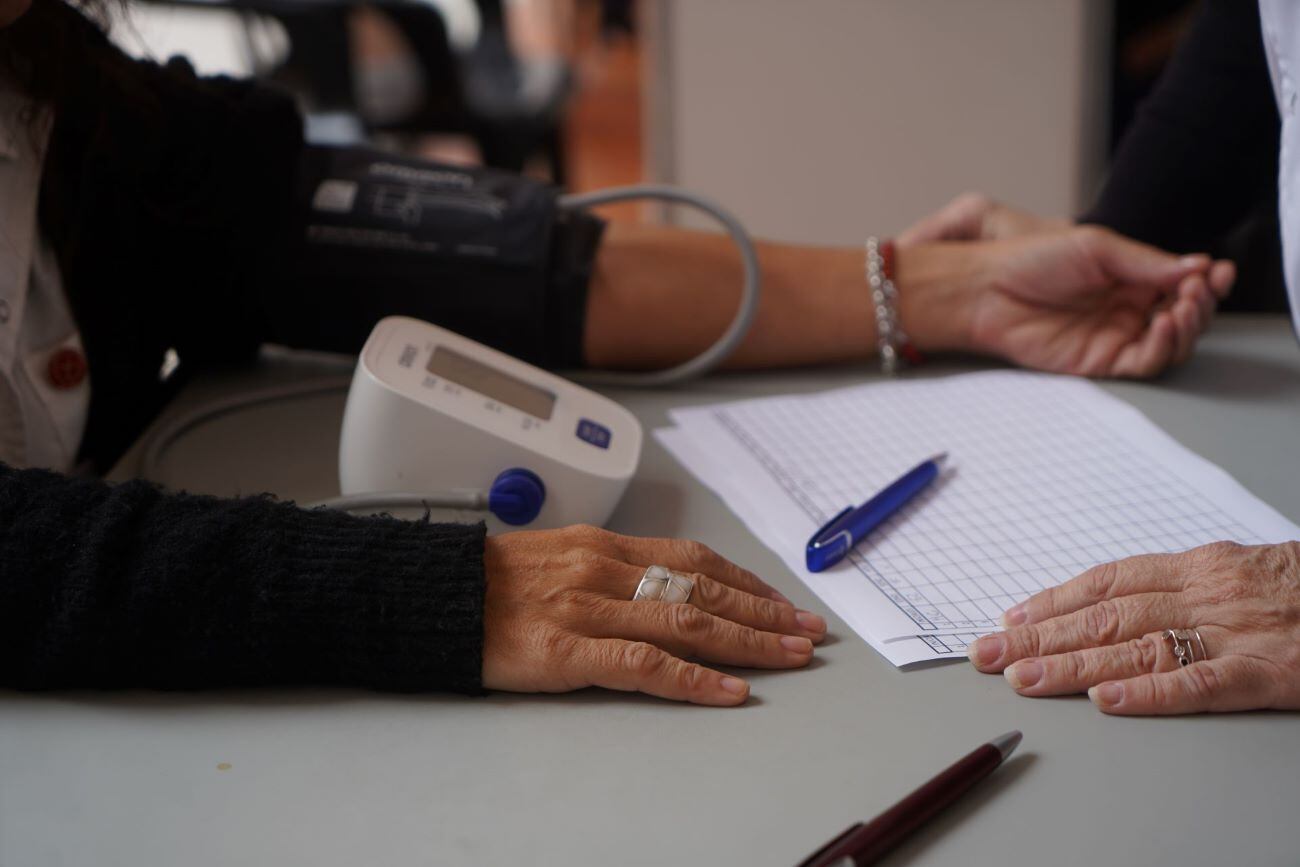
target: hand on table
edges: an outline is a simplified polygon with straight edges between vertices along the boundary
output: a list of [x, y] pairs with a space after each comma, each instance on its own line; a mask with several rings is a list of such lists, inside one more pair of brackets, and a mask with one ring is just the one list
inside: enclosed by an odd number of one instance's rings
[[969, 241], [998, 240], [1042, 232], [1068, 228], [1072, 222], [1063, 218], [1046, 218], [1008, 206], [978, 192], [968, 192], [958, 196], [936, 212], [921, 219], [898, 235], [895, 242], [901, 246], [942, 241]]
[[[1067, 229], [1075, 224], [1066, 218], [1044, 217], [1010, 206], [977, 192], [968, 192], [960, 195], [934, 213], [923, 218], [902, 232], [895, 241], [901, 246], [941, 241], [983, 241], [1002, 240]], [[1212, 292], [1219, 297], [1226, 295], [1235, 280], [1235, 266], [1226, 260], [1213, 263], [1205, 276]]]
[[1003, 357], [1022, 366], [1055, 372], [1096, 377], [1147, 377], [1186, 359], [1211, 319], [1218, 300], [1226, 294], [1234, 277], [1231, 263], [1214, 263], [1205, 255], [1177, 257], [1095, 226], [1040, 231], [1012, 239], [980, 244], [988, 271], [979, 291], [971, 300], [969, 339], [974, 349]]
[[[983, 672], [1001, 672], [1021, 696], [1046, 696], [1086, 692], [1103, 712], [1126, 715], [1172, 714], [1257, 709], [1300, 709], [1300, 542], [1249, 547], [1221, 542], [1177, 554], [1140, 556], [1098, 566], [1061, 585], [1038, 594], [1007, 611], [1003, 618], [1007, 631], [983, 637], [970, 646], [971, 660]], [[1192, 664], [1180, 667], [1164, 629], [1198, 629], [1208, 658], [1203, 660], [1198, 646]]]
[[[820, 616], [799, 610], [760, 579], [695, 541], [627, 537], [584, 525], [557, 530], [511, 533], [487, 538], [485, 554], [486, 590], [483, 683], [486, 688], [522, 692], [561, 692], [597, 686], [710, 705], [738, 705], [748, 697], [748, 683], [684, 659], [690, 656], [725, 665], [775, 669], [804, 667], [812, 660], [813, 644], [824, 639], [826, 624]], [[653, 564], [691, 575], [696, 585], [686, 604], [631, 600], [644, 573]]]

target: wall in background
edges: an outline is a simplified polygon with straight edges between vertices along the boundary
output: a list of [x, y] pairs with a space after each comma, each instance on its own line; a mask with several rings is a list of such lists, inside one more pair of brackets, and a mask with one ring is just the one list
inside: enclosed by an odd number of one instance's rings
[[658, 0], [645, 5], [648, 175], [715, 195], [763, 236], [808, 242], [857, 243], [868, 233], [891, 234], [965, 189], [978, 189], [1041, 213], [1072, 214], [1091, 201], [1104, 168], [1109, 3], [1086, 0]]

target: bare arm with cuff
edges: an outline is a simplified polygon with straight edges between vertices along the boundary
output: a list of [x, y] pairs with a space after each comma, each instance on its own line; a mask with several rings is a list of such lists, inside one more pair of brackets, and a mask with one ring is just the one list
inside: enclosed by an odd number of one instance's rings
[[[1144, 377], [1184, 359], [1209, 321], [1218, 295], [1205, 278], [1215, 264], [1205, 255], [1177, 257], [1096, 227], [1066, 227], [1023, 237], [975, 243], [932, 242], [899, 248], [897, 267], [901, 324], [921, 352], [973, 352], [995, 356], [1031, 368], [1094, 376]], [[666, 366], [697, 354], [717, 337], [731, 317], [739, 296], [740, 264], [726, 237], [668, 227], [610, 226], [596, 258], [588, 294], [583, 349], [586, 364], [597, 367], [642, 368]], [[864, 274], [864, 249], [764, 243], [759, 248], [764, 294], [755, 325], [728, 364], [736, 368], [761, 368], [869, 360], [876, 354], [876, 321]]]

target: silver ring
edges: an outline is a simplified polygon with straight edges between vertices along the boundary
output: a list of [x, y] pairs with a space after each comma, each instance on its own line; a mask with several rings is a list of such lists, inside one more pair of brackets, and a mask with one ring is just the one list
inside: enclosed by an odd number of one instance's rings
[[[1167, 629], [1162, 634], [1162, 638], [1169, 640], [1171, 644], [1171, 649], [1180, 666], [1186, 666], [1194, 662], [1208, 660], [1208, 655], [1198, 629]], [[1198, 660], [1196, 653], [1197, 645], [1200, 650], [1200, 656]]]
[[1208, 653], [1206, 652], [1204, 644], [1198, 629], [1193, 629], [1192, 632], [1200, 648], [1202, 660], [1208, 660]]
[[684, 603], [688, 601], [693, 591], [695, 582], [691, 577], [683, 573], [674, 571], [660, 565], [653, 565], [647, 568], [633, 596], [633, 601], [653, 601], [671, 603]]

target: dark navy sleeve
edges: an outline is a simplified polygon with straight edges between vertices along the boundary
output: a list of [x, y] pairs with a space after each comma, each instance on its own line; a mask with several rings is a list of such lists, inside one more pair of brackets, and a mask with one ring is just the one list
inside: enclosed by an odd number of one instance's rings
[[1280, 124], [1268, 71], [1257, 3], [1246, 0], [1207, 0], [1155, 90], [1142, 105], [1133, 124], [1120, 143], [1109, 178], [1096, 204], [1080, 220], [1105, 225], [1132, 237], [1178, 252], [1207, 251], [1245, 218], [1276, 181]]

